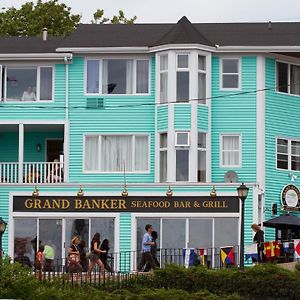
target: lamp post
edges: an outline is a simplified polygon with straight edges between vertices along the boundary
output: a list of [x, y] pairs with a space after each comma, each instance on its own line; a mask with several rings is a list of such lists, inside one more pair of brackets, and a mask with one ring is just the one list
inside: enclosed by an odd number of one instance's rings
[[248, 195], [249, 189], [243, 182], [237, 189], [238, 196], [240, 199], [242, 204], [241, 217], [241, 221], [240, 240], [240, 269], [243, 270], [244, 268], [244, 215], [245, 201]]
[[2, 236], [6, 229], [6, 227], [7, 223], [1, 218], [3, 217], [0, 217], [0, 260], [2, 260], [3, 253], [2, 242]]

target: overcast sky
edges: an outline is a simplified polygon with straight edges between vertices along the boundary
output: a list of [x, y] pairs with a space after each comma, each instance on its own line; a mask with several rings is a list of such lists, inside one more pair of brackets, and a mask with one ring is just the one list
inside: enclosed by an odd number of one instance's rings
[[[110, 17], [118, 12], [119, 8], [124, 11], [127, 17], [131, 17], [135, 15], [138, 17], [137, 23], [145, 23], [176, 22], [184, 15], [188, 17], [191, 22], [260, 22], [270, 21], [300, 21], [300, 0], [105, 0], [101, 1], [93, 0], [61, 0], [58, 2], [63, 2], [72, 8], [72, 12], [78, 14], [82, 15], [81, 23], [89, 23], [92, 18], [92, 14], [99, 8], [104, 9], [106, 16]], [[1, 7], [9, 7], [14, 6], [17, 8], [27, 1], [21, 0], [0, 0]]]

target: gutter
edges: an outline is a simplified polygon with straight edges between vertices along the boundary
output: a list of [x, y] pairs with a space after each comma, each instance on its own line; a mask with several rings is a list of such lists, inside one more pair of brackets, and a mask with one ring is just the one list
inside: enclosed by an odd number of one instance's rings
[[48, 60], [63, 60], [66, 62], [71, 61], [73, 57], [73, 53], [19, 53], [17, 54], [0, 54], [0, 60]]
[[57, 47], [56, 52], [63, 52], [84, 53], [93, 54], [106, 53], [129, 53], [127, 54], [136, 53], [149, 53], [149, 47], [145, 46], [147, 47], [74, 47], [58, 48]]

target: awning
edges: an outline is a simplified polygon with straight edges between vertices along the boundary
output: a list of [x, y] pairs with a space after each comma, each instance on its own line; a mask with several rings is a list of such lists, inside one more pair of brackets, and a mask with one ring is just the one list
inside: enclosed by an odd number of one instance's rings
[[293, 215], [287, 214], [283, 215], [282, 215], [269, 220], [265, 222], [263, 222], [263, 225], [266, 227], [279, 228], [277, 229], [283, 228], [287, 228], [300, 227], [300, 218]]

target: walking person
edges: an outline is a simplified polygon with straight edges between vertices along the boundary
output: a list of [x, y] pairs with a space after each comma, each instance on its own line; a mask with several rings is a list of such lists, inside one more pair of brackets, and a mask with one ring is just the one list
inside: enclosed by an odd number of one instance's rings
[[104, 265], [100, 259], [100, 254], [105, 252], [104, 250], [100, 250], [100, 233], [95, 233], [95, 234], [91, 242], [91, 252], [92, 254], [90, 258], [90, 264], [88, 272], [90, 274], [96, 264], [99, 266], [100, 270], [100, 272], [104, 272]]
[[100, 251], [101, 250], [105, 252], [100, 253], [100, 259], [104, 265], [105, 270], [106, 270], [111, 273], [112, 273], [112, 269], [110, 265], [109, 266], [107, 259], [108, 261], [108, 252], [110, 248], [109, 247], [109, 243], [108, 239], [104, 239], [100, 247]]
[[[157, 242], [158, 235], [156, 231], [152, 231], [151, 236], [152, 236], [152, 240], [154, 243], [154, 245], [151, 245], [151, 254], [157, 267], [159, 268], [160, 266], [159, 262], [157, 258]], [[150, 271], [151, 268], [149, 263], [147, 263], [144, 269], [144, 272], [146, 272]]]
[[264, 231], [262, 231], [258, 224], [252, 224], [251, 228], [252, 228], [255, 233], [253, 240], [253, 243], [256, 243], [257, 245], [258, 260], [256, 262], [256, 259], [252, 259], [253, 263], [258, 262], [260, 262], [259, 263], [264, 261], [264, 252], [263, 254], [264, 248]]
[[80, 254], [80, 263], [82, 267], [82, 271], [85, 272], [89, 271], [88, 270], [88, 260], [86, 256], [86, 250], [85, 252], [86, 242], [84, 241], [80, 241], [79, 245], [78, 243], [78, 247]]
[[152, 225], [148, 224], [145, 227], [146, 232], [143, 237], [142, 244], [142, 256], [140, 261], [137, 267], [137, 271], [140, 272], [145, 264], [148, 263], [149, 263], [151, 269], [156, 269], [156, 267], [157, 267], [153, 258], [151, 254], [151, 246], [154, 246], [155, 244], [156, 243], [152, 241], [152, 237], [151, 234], [153, 230]]
[[81, 271], [82, 271], [82, 267], [80, 263], [80, 253], [78, 245], [80, 241], [78, 236], [74, 236], [71, 241], [72, 244], [68, 250], [68, 259], [67, 264], [68, 272], [73, 273], [77, 273]]

